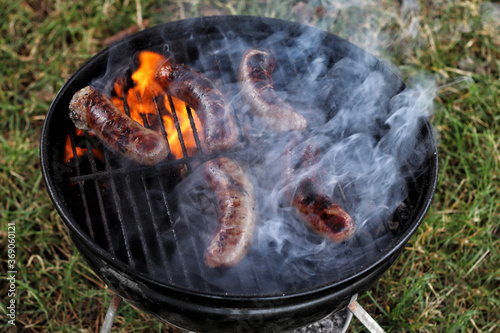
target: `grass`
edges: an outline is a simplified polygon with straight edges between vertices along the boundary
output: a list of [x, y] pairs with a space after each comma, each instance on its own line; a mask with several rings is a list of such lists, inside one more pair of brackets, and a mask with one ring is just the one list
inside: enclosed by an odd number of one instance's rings
[[[401, 332], [494, 332], [500, 330], [499, 308], [500, 262], [499, 244], [500, 194], [498, 173], [500, 161], [500, 73], [500, 7], [497, 3], [475, 0], [443, 1], [312, 1], [306, 6], [297, 5], [297, 1], [275, 2], [261, 0], [252, 2], [211, 0], [163, 2], [150, 0], [117, 2], [13, 1], [0, 0], [3, 15], [0, 24], [0, 149], [0, 220], [1, 275], [7, 275], [7, 223], [15, 221], [17, 246], [17, 330], [29, 332], [96, 332], [100, 326], [112, 294], [86, 265], [72, 244], [48, 196], [40, 173], [39, 140], [44, 117], [55, 94], [74, 71], [102, 48], [102, 40], [145, 19], [152, 25], [187, 17], [217, 14], [247, 14], [279, 17], [313, 24], [354, 42], [395, 65], [406, 81], [424, 72], [436, 81], [438, 88], [432, 121], [438, 133], [440, 166], [439, 183], [431, 211], [401, 256], [389, 270], [359, 301], [386, 331]], [[114, 324], [116, 331], [171, 331], [168, 327], [124, 303]], [[5, 321], [8, 285], [0, 286], [2, 323], [9, 327]], [[366, 332], [358, 320], [354, 318], [348, 332]]]

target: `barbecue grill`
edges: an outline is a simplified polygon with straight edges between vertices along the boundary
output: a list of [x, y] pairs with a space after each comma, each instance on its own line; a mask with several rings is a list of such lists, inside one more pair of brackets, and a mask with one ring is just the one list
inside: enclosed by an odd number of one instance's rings
[[[405, 161], [407, 196], [387, 218], [371, 221], [347, 243], [334, 247], [337, 258], [345, 258], [341, 267], [330, 266], [332, 262], [320, 263], [304, 260], [292, 261], [278, 270], [273, 266], [283, 258], [252, 251], [239, 265], [226, 270], [214, 270], [203, 265], [204, 235], [211, 232], [217, 204], [195, 186], [183, 198], [198, 208], [196, 212], [187, 211], [175, 199], [178, 191], [203, 162], [210, 158], [201, 151], [195, 112], [185, 105], [180, 108], [168, 95], [154, 97], [157, 115], [140, 114], [145, 127], [159, 126], [164, 137], [172, 137], [161, 120], [161, 114], [171, 112], [182, 153], [154, 166], [139, 166], [118, 158], [89, 133], [76, 131], [68, 115], [69, 101], [75, 92], [91, 83], [122, 101], [125, 113], [131, 114], [128, 96], [116, 96], [115, 83], [126, 78], [138, 67], [137, 58], [139, 51], [152, 51], [179, 63], [188, 64], [203, 72], [228, 91], [243, 136], [245, 118], [238, 110], [245, 109], [233, 88], [241, 55], [249, 47], [265, 46], [275, 52], [277, 65], [274, 78], [277, 91], [287, 91], [288, 97], [300, 94], [300, 82], [312, 78], [337, 84], [315, 86], [316, 95], [304, 101], [294, 100], [303, 109], [322, 111], [321, 120], [331, 120], [340, 110], [351, 86], [371, 73], [379, 74], [384, 86], [384, 96], [380, 105], [383, 114], [392, 99], [405, 89], [405, 84], [378, 59], [343, 39], [308, 26], [270, 18], [238, 16], [218, 16], [183, 20], [150, 28], [129, 37], [95, 55], [71, 76], [55, 98], [46, 117], [41, 140], [41, 159], [43, 175], [51, 198], [77, 248], [97, 275], [115, 292], [138, 308], [176, 326], [195, 331], [274, 331], [300, 327], [345, 308], [354, 296], [365, 292], [394, 262], [422, 221], [431, 203], [437, 180], [437, 147], [428, 119], [421, 119], [416, 139], [425, 150], [425, 159], [415, 168], [411, 160]], [[342, 60], [356, 67], [354, 77], [342, 83], [343, 78], [331, 74], [331, 68]], [[196, 147], [192, 151], [187, 148], [178, 117], [180, 113], [187, 115]], [[259, 163], [259, 152], [251, 156], [234, 151], [232, 157], [246, 159], [247, 164]], [[344, 188], [338, 198], [349, 207], [349, 188]], [[125, 79], [124, 87], [133, 85]]]

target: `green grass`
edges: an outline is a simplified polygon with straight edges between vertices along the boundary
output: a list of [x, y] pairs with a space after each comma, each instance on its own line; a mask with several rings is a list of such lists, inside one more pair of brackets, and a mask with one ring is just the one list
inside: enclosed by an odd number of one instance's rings
[[[419, 1], [420, 6], [409, 8], [413, 16], [402, 15], [401, 3], [408, 5], [417, 1], [357, 1], [358, 6], [348, 6], [348, 1], [337, 1], [333, 7], [325, 1], [312, 1], [310, 7], [296, 7], [297, 1], [275, 2], [262, 0], [254, 2], [203, 0], [192, 3], [182, 0], [168, 3], [140, 0], [142, 17], [154, 25], [186, 17], [215, 14], [245, 14], [271, 16], [310, 23], [354, 42], [395, 65], [406, 81], [424, 72], [435, 79], [438, 87], [432, 122], [438, 134], [440, 167], [439, 182], [433, 205], [427, 217], [398, 260], [359, 302], [389, 332], [494, 332], [500, 330], [499, 308], [500, 262], [499, 236], [500, 210], [499, 181], [500, 147], [500, 20], [487, 10], [500, 12], [500, 5], [481, 1]], [[95, 332], [101, 324], [112, 294], [86, 265], [72, 244], [61, 220], [48, 197], [40, 172], [39, 140], [44, 117], [54, 96], [71, 74], [89, 58], [103, 48], [101, 40], [137, 23], [139, 12], [134, 1], [115, 2], [17, 1], [0, 0], [2, 11], [0, 25], [0, 198], [0, 230], [1, 276], [7, 275], [7, 222], [16, 223], [18, 304], [16, 325], [20, 331], [39, 332]], [[116, 331], [168, 331], [172, 329], [123, 303], [114, 325]], [[7, 304], [7, 286], [0, 286], [2, 325]], [[365, 332], [363, 325], [354, 319], [348, 332]]]

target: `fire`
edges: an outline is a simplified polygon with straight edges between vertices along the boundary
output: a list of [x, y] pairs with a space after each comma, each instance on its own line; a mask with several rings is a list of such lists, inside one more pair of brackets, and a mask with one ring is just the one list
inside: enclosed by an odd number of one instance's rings
[[[120, 78], [116, 81], [114, 87], [116, 95], [112, 97], [114, 103], [121, 111], [126, 112], [125, 101], [131, 118], [143, 125], [147, 126], [161, 134], [165, 131], [170, 147], [171, 152], [177, 159], [184, 156], [179, 135], [180, 131], [186, 150], [188, 156], [192, 155], [197, 149], [193, 131], [187, 111], [187, 105], [180, 100], [172, 97], [172, 102], [178, 122], [179, 129], [177, 129], [169, 100], [166, 96], [162, 88], [155, 80], [155, 72], [166, 60], [162, 55], [148, 51], [144, 51], [138, 54], [139, 67], [131, 76], [134, 86], [129, 88], [125, 87], [126, 81]], [[197, 116], [192, 112], [193, 119], [197, 130], [201, 129], [201, 124]], [[199, 131], [198, 136], [203, 134]]]
[[[84, 138], [84, 131], [77, 128], [76, 133], [76, 137], [75, 152], [77, 157], [82, 157], [88, 154], [88, 150], [85, 143], [85, 146], [80, 146], [80, 138]], [[75, 157], [69, 134], [66, 137], [65, 147], [64, 160], [65, 163], [70, 163]], [[92, 150], [94, 157], [101, 160], [104, 160], [104, 157], [102, 151], [95, 147]], [[93, 135], [89, 131], [89, 135]]]
[[[162, 88], [155, 80], [155, 72], [166, 60], [162, 55], [148, 51], [144, 51], [139, 54], [139, 68], [130, 76], [135, 86], [127, 87], [127, 80], [123, 77], [118, 78], [113, 86], [116, 96], [112, 96], [113, 103], [123, 112], [129, 112], [131, 118], [163, 135], [166, 133], [172, 155], [176, 158], [191, 156], [197, 149], [192, 126], [187, 111], [187, 105], [180, 100], [172, 97], [171, 101], [178, 121], [176, 125], [170, 102]], [[77, 129], [75, 152], [78, 157], [85, 156], [88, 152], [86, 146], [78, 144], [80, 138], [84, 138], [84, 132]], [[64, 161], [68, 164], [74, 157], [69, 134], [66, 139]], [[192, 117], [199, 136], [202, 141], [201, 123], [195, 113], [191, 112]], [[95, 157], [104, 161], [103, 152], [95, 146], [92, 150]], [[183, 152], [179, 132], [181, 133], [187, 156]]]

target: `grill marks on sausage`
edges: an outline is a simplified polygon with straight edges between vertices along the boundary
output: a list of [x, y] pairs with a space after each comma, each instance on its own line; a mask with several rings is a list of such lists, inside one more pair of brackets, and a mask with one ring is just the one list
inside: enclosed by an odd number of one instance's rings
[[92, 86], [88, 86], [75, 93], [70, 103], [70, 117], [77, 128], [84, 130], [90, 130], [108, 147], [116, 153], [124, 157], [140, 164], [149, 165], [154, 165], [166, 159], [169, 153], [168, 144], [165, 138], [159, 134], [151, 130], [146, 128], [129, 117], [119, 110], [112, 102], [110, 98]]
[[355, 232], [355, 225], [350, 216], [328, 196], [317, 191], [317, 186], [312, 179], [304, 179], [299, 185], [293, 198], [292, 204], [298, 211], [300, 217], [315, 231], [333, 241], [340, 242]]
[[203, 127], [204, 140], [201, 142], [203, 150], [209, 154], [217, 152], [222, 152], [230, 150], [237, 142], [239, 133], [237, 127], [233, 111], [222, 92], [217, 89], [212, 81], [203, 74], [188, 66], [181, 64], [173, 64], [166, 62], [156, 71], [156, 79], [165, 91], [172, 96], [180, 99], [193, 108], [200, 119]]
[[243, 259], [249, 250], [257, 221], [257, 211], [255, 195], [253, 187], [249, 179], [239, 164], [233, 160], [226, 157], [222, 157], [206, 162], [204, 169], [204, 176], [209, 186], [216, 195], [219, 207], [218, 229], [208, 246], [205, 252], [205, 263], [208, 267], [215, 268], [227, 268], [235, 265]]
[[[319, 178], [316, 171], [313, 169], [318, 161], [320, 152], [319, 148], [310, 143], [300, 145], [298, 139], [294, 138], [289, 143], [286, 150], [284, 158], [284, 175], [287, 188], [285, 192], [286, 200], [295, 210], [299, 218], [309, 227], [314, 231], [324, 237], [334, 242], [339, 242], [343, 241], [353, 234], [356, 230], [356, 226], [354, 221], [348, 213], [333, 201], [331, 197], [320, 191], [320, 187]], [[310, 175], [297, 180], [299, 176], [299, 170], [305, 171]]]
[[272, 76], [275, 66], [275, 59], [271, 52], [264, 50], [254, 49], [250, 49], [243, 55], [240, 66], [238, 75], [238, 79], [242, 95], [242, 100], [250, 106], [250, 112], [254, 115], [260, 117], [269, 127], [278, 132], [291, 131], [304, 131], [308, 125], [306, 119], [295, 110], [291, 105], [287, 103], [277, 95], [274, 88]]

